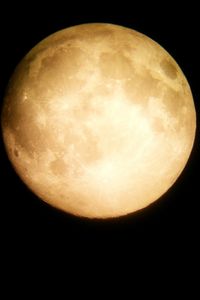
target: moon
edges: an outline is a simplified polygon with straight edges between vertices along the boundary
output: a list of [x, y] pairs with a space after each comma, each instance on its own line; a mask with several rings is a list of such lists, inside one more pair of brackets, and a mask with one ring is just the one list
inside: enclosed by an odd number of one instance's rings
[[5, 96], [2, 112], [1, 121], [4, 143], [9, 158], [15, 170], [25, 184], [40, 198], [52, 206], [74, 215], [91, 218], [111, 218], [125, 215], [146, 207], [162, 196], [174, 183], [186, 165], [194, 143], [196, 124], [196, 114], [192, 95], [188, 82], [175, 60], [158, 44], [148, 37], [132, 29], [112, 24], [93, 23], [74, 26], [54, 33], [36, 45], [20, 62], [10, 80]]

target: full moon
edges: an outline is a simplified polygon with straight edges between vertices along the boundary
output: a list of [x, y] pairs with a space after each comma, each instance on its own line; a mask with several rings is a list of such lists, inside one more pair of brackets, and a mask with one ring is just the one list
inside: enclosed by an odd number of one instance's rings
[[55, 207], [73, 215], [91, 218], [107, 218], [125, 215], [146, 207], [160, 197], [171, 187], [185, 167], [193, 146], [196, 126], [196, 114], [192, 95], [188, 82], [175, 60], [158, 44], [148, 37], [134, 30], [113, 24], [93, 23], [75, 26], [56, 32], [40, 42], [24, 57], [17, 67], [8, 85], [3, 106], [1, 119], [3, 138], [8, 156], [17, 173], [25, 184], [42, 200]]

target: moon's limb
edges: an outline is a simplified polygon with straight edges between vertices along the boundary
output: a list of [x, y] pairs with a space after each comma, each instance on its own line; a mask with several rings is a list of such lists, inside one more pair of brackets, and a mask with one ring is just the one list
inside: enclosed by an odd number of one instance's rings
[[169, 189], [184, 168], [193, 146], [196, 123], [195, 109], [190, 88], [184, 75], [175, 61], [162, 47], [147, 37], [133, 30], [110, 24], [87, 24], [72, 27], [58, 32], [48, 37], [33, 48], [20, 63], [11, 79], [5, 99], [2, 116], [2, 124], [4, 140], [9, 157], [18, 174], [34, 193], [48, 203], [67, 212], [77, 215], [102, 218], [118, 216], [133, 212], [148, 205], [157, 199]]

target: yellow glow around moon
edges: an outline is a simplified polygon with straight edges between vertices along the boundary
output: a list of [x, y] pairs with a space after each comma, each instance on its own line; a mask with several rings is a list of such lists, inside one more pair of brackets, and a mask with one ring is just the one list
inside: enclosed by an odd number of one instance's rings
[[170, 55], [158, 44], [146, 36], [131, 29], [111, 24], [84, 24], [65, 29], [46, 38], [32, 49], [25, 57], [16, 69], [10, 82], [3, 106], [2, 121], [3, 136], [8, 155], [17, 173], [33, 192], [46, 202], [69, 213], [92, 218], [104, 218], [125, 215], [145, 207], [157, 199], [169, 189], [184, 168], [190, 154], [194, 141], [196, 122], [195, 110], [192, 95], [187, 81], [180, 68]]

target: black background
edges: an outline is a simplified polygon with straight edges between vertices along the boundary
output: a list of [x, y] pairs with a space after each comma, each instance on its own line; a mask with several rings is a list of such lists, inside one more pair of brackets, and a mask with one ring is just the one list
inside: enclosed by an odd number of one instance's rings
[[[170, 274], [170, 279], [177, 272], [190, 276], [195, 272], [191, 270], [196, 267], [198, 258], [199, 212], [197, 208], [200, 194], [198, 185], [199, 181], [198, 173], [199, 163], [199, 128], [197, 134], [192, 154], [185, 169], [173, 187], [161, 198], [146, 209], [125, 217], [103, 221], [82, 219], [65, 214], [48, 206], [31, 193], [18, 177], [8, 161], [1, 138], [0, 144], [1, 206], [1, 216], [3, 233], [2, 238], [2, 247], [6, 264], [6, 268], [11, 274], [24, 268], [29, 273], [34, 267], [38, 275], [44, 269], [50, 269], [54, 266], [67, 266], [64, 272], [72, 275], [73, 268], [76, 276], [80, 273], [80, 269], [95, 274], [104, 270], [104, 275], [115, 270], [122, 276], [122, 269], [129, 270], [134, 273], [139, 264], [139, 269], [145, 268], [142, 276], [147, 275], [152, 278], [154, 271], [158, 275], [167, 270]], [[56, 31], [72, 25], [91, 22], [107, 22], [126, 26], [137, 30], [149, 36], [163, 46], [175, 59], [181, 67], [189, 82], [193, 93], [197, 114], [197, 124], [199, 112], [199, 48], [198, 41], [200, 33], [198, 28], [199, 24], [198, 8], [191, 4], [161, 3], [157, 5], [142, 3], [141, 7], [136, 6], [134, 2], [130, 3], [78, 3], [73, 4], [65, 1], [62, 5], [57, 2], [51, 4], [31, 3], [22, 4], [16, 3], [1, 4], [0, 33], [1, 66], [0, 75], [0, 99], [2, 103], [7, 82], [17, 64], [34, 45], [50, 34]]]

